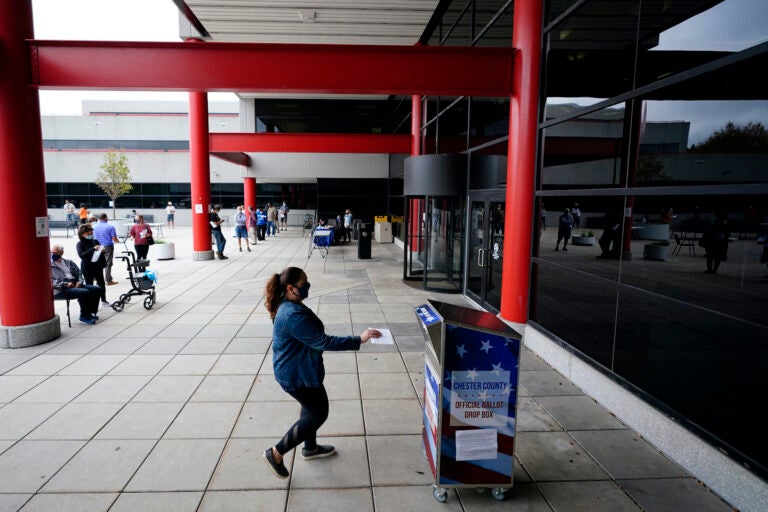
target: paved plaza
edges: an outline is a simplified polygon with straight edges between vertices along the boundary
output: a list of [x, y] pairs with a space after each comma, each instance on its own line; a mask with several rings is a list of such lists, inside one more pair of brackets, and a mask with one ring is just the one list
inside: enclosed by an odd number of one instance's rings
[[[101, 308], [96, 326], [77, 323], [77, 304], [72, 302], [72, 328], [67, 327], [64, 302], [54, 303], [63, 323], [61, 339], [26, 349], [0, 349], [0, 511], [113, 512], [311, 511], [315, 512], [492, 511], [563, 512], [590, 511], [725, 512], [733, 509], [525, 348], [521, 365], [514, 486], [503, 503], [478, 489], [450, 490], [446, 504], [432, 498], [432, 475], [421, 451], [421, 404], [423, 380], [423, 338], [412, 308], [430, 298], [469, 306], [460, 296], [429, 293], [402, 282], [403, 252], [395, 244], [373, 244], [371, 259], [358, 260], [356, 245], [331, 246], [327, 260], [310, 250], [301, 228], [293, 227], [245, 252], [237, 252], [235, 239], [227, 238], [226, 260], [192, 261], [191, 228], [166, 229], [165, 238], [177, 244], [175, 260], [152, 261], [151, 267], [159, 276], [156, 305], [147, 312], [138, 296], [120, 313]], [[322, 318], [329, 334], [349, 335], [373, 326], [391, 329], [396, 345], [364, 345], [359, 352], [326, 353], [326, 385], [331, 402], [329, 419], [319, 432], [319, 441], [336, 446], [338, 455], [308, 462], [287, 453], [288, 480], [275, 479], [260, 456], [264, 449], [277, 441], [298, 416], [298, 404], [274, 382], [270, 349], [272, 326], [261, 296], [268, 277], [289, 265], [304, 267], [312, 285], [307, 303]], [[117, 260], [114, 273], [119, 285], [107, 287], [109, 301], [129, 289], [125, 266]], [[65, 257], [76, 257], [74, 238], [57, 238], [65, 247]]]

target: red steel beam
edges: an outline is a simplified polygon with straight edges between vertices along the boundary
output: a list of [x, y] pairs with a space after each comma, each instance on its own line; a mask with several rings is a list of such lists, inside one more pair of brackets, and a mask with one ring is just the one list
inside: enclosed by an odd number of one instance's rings
[[499, 97], [512, 95], [513, 48], [404, 46], [231, 43], [204, 43], [56, 41], [30, 40], [29, 44], [34, 68], [33, 85], [49, 89], [146, 90], [307, 93], [350, 94], [462, 95]]
[[327, 153], [371, 153], [394, 154], [408, 154], [411, 149], [411, 135], [373, 134], [316, 134], [294, 133], [209, 133], [209, 146], [211, 152], [260, 152]]
[[212, 152], [212, 151], [208, 153], [212, 156], [216, 157], [234, 164], [241, 165], [247, 167], [249, 167], [251, 163], [251, 159], [249, 155], [239, 152]]

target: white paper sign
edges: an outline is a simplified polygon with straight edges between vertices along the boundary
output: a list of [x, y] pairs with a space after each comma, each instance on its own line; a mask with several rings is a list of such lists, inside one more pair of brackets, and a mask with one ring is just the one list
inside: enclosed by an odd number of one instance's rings
[[483, 428], [484, 429], [466, 430], [456, 430], [456, 461], [479, 460], [496, 459], [498, 451], [497, 436], [497, 429]]
[[195, 204], [195, 213], [198, 214], [202, 214], [203, 212], [203, 205], [201, 204]]
[[44, 237], [48, 236], [49, 232], [49, 226], [47, 217], [35, 217], [36, 237]]

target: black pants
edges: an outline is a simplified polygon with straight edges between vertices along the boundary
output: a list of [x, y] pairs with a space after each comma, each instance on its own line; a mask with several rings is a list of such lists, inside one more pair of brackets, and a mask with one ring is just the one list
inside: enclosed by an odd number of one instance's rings
[[318, 388], [302, 388], [287, 392], [300, 403], [301, 407], [300, 417], [275, 446], [278, 452], [283, 455], [303, 442], [304, 448], [311, 451], [317, 448], [316, 435], [317, 431], [327, 419], [329, 410], [328, 396], [323, 385]]
[[146, 259], [148, 254], [149, 246], [148, 244], [140, 244], [138, 245], [134, 245], [134, 247], [136, 252], [136, 256], [138, 260], [142, 259]]
[[265, 240], [266, 228], [266, 224], [262, 225], [257, 225], [257, 236], [258, 240]]
[[101, 292], [100, 297], [103, 302], [106, 302], [106, 297], [105, 293], [106, 287], [103, 271], [101, 268], [98, 268], [86, 271], [83, 271], [83, 276], [84, 280], [88, 285], [92, 285], [95, 279], [97, 285], [101, 288]]
[[65, 298], [78, 300], [80, 308], [80, 317], [88, 317], [92, 314], [96, 313], [98, 309], [98, 304], [101, 291], [98, 286], [90, 285], [86, 284], [81, 287], [75, 288], [68, 288], [60, 289], [54, 296], [55, 299]]

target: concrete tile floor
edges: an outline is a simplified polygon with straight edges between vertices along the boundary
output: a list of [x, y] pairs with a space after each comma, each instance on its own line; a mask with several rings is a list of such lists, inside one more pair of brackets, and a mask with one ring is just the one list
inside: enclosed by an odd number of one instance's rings
[[[176, 260], [151, 262], [159, 277], [156, 306], [147, 312], [136, 296], [121, 314], [102, 308], [97, 326], [67, 325], [64, 318], [61, 338], [38, 347], [0, 351], [0, 511], [321, 511], [591, 511], [729, 511], [730, 507], [526, 349], [523, 353], [514, 487], [503, 502], [496, 501], [483, 489], [450, 489], [448, 503], [440, 504], [431, 496], [432, 477], [421, 450], [422, 337], [411, 308], [429, 297], [464, 305], [460, 296], [428, 293], [402, 283], [402, 252], [395, 246], [373, 244], [373, 258], [360, 261], [354, 245], [332, 247], [326, 261], [315, 251], [308, 260], [309, 242], [297, 227], [259, 244], [252, 252], [239, 253], [229, 238], [228, 261], [192, 262], [190, 228], [176, 228], [165, 235], [176, 243]], [[290, 453], [285, 462], [293, 474], [289, 480], [277, 480], [260, 460], [263, 449], [276, 441], [299, 414], [297, 404], [274, 383], [270, 351], [271, 323], [260, 301], [265, 279], [289, 265], [304, 267], [313, 286], [307, 304], [322, 317], [330, 334], [351, 334], [371, 326], [391, 328], [396, 345], [365, 345], [361, 351], [325, 354], [331, 417], [321, 431], [322, 441], [334, 444], [340, 453], [328, 459], [307, 462]], [[110, 300], [128, 289], [127, 272], [116, 261], [115, 273], [120, 284], [107, 289]], [[56, 239], [73, 255], [75, 239]], [[55, 303], [59, 315], [65, 313], [61, 303]]]

